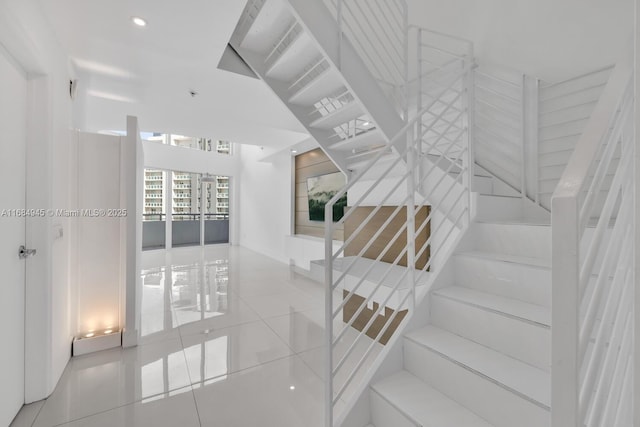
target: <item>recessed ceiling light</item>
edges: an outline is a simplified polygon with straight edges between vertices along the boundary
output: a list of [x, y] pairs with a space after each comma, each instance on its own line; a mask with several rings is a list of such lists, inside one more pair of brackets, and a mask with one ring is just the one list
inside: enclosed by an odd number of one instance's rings
[[293, 154], [297, 153], [297, 150], [293, 149], [291, 149], [291, 153]]
[[369, 126], [371, 123], [369, 121], [365, 121], [363, 124], [363, 126]]
[[134, 24], [141, 27], [145, 27], [147, 24], [146, 20], [140, 17], [135, 16], [131, 18], [131, 19]]

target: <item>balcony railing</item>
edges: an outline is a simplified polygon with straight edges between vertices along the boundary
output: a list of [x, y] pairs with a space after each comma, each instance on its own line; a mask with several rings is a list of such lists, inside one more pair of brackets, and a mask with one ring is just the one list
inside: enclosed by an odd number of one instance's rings
[[[188, 221], [199, 220], [201, 215], [200, 213], [181, 213], [177, 212], [172, 214], [172, 219], [175, 221]], [[205, 213], [204, 216], [205, 221], [226, 220], [230, 219], [228, 214], [214, 213]]]

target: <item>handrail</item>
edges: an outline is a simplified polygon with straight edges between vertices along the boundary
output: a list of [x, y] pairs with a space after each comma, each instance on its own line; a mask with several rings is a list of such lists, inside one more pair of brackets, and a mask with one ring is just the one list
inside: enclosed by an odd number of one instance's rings
[[[552, 427], [609, 426], [608, 420], [621, 414], [617, 411], [625, 398], [620, 394], [621, 404], [609, 398], [611, 394], [619, 394], [626, 384], [622, 379], [627, 369], [627, 362], [632, 353], [629, 317], [633, 318], [633, 307], [627, 294], [632, 290], [630, 279], [633, 275], [633, 198], [635, 185], [631, 160], [633, 151], [632, 112], [632, 67], [624, 60], [616, 65], [563, 173], [551, 199], [552, 231]], [[615, 172], [605, 199], [598, 199], [604, 189], [604, 178], [613, 168]], [[594, 217], [598, 219], [595, 228], [587, 230], [588, 223]], [[618, 149], [621, 159], [616, 166], [612, 159]]]
[[546, 89], [574, 81], [600, 73], [604, 71], [610, 70], [616, 66], [609, 65], [589, 72], [560, 81], [546, 84], [542, 86], [542, 89]]
[[584, 131], [571, 157], [553, 194], [553, 198], [576, 198], [584, 188], [591, 165], [595, 159], [599, 146], [608, 132], [612, 118], [612, 112], [616, 111], [621, 101], [620, 94], [624, 93], [629, 84], [632, 70], [625, 62], [616, 65], [610, 78], [610, 82], [606, 87], [600, 98]]

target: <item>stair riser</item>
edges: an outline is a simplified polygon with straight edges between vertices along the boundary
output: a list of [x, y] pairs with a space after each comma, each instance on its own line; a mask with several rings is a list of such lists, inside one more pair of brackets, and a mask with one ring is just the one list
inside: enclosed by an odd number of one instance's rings
[[475, 175], [472, 187], [472, 191], [477, 192], [483, 194], [493, 194], [493, 188], [492, 177], [476, 176]]
[[478, 199], [476, 221], [494, 221], [518, 219], [523, 217], [522, 200], [518, 198], [480, 195]]
[[496, 427], [535, 427], [548, 426], [550, 422], [550, 416], [549, 411], [496, 384], [492, 381], [469, 370], [405, 338], [404, 345], [404, 363], [406, 369], [446, 395], [455, 400], [488, 421]]
[[520, 193], [511, 187], [504, 183], [498, 179], [495, 179], [493, 183], [493, 195], [502, 196], [506, 196], [515, 197], [520, 196]]
[[454, 260], [455, 266], [455, 283], [477, 290], [507, 297], [547, 307], [551, 307], [551, 273], [549, 269], [513, 263], [491, 260], [461, 255], [457, 255]]
[[380, 396], [377, 392], [370, 390], [371, 420], [375, 426], [413, 427], [417, 426], [408, 419], [399, 411], [386, 400]]
[[547, 226], [540, 226], [516, 224], [503, 224], [475, 223], [472, 230], [476, 249], [482, 251], [543, 259], [544, 260], [550, 259], [551, 235], [551, 228]]
[[436, 295], [432, 295], [431, 319], [432, 324], [441, 328], [539, 368], [546, 371], [550, 371], [550, 330], [546, 328], [469, 305]]

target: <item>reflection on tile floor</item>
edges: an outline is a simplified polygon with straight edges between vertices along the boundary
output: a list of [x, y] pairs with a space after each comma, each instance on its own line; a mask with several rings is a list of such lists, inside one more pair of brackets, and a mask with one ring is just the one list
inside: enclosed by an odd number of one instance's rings
[[[319, 426], [323, 424], [323, 397], [324, 293], [322, 285], [290, 270], [289, 266], [243, 248], [213, 245], [204, 249], [192, 248], [145, 252], [143, 258], [143, 284], [140, 346], [129, 349], [115, 349], [73, 358], [53, 394], [45, 401], [25, 406], [13, 425], [42, 427], [59, 426], [249, 426], [258, 425], [281, 426]], [[350, 329], [333, 357], [339, 358], [347, 351], [356, 332]], [[371, 341], [367, 338], [352, 353], [358, 358]], [[338, 318], [333, 324], [340, 329], [342, 322]], [[374, 354], [380, 352], [380, 345], [374, 344]], [[345, 363], [345, 369], [352, 367], [354, 363]]]

